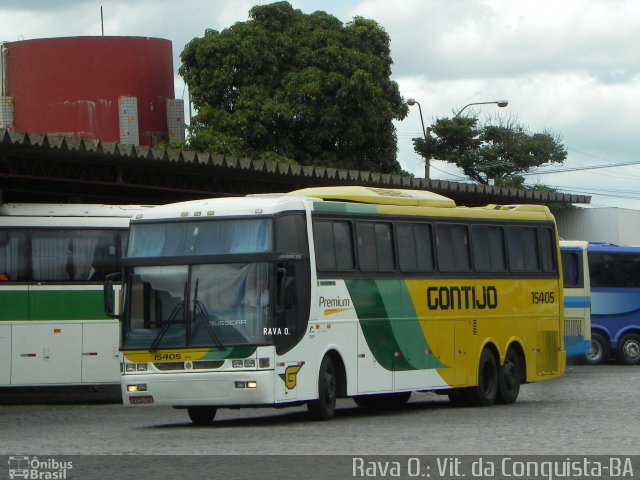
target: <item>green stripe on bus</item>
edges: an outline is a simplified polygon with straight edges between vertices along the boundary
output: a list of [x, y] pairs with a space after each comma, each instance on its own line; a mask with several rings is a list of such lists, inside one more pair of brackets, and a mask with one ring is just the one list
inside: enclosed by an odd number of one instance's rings
[[0, 292], [0, 321], [13, 320], [17, 321], [24, 320], [28, 320], [28, 290], [6, 290], [2, 289]]
[[100, 319], [108, 319], [104, 311], [103, 290], [32, 290], [29, 294], [29, 307], [30, 311], [29, 320], [77, 320]]
[[392, 323], [394, 335], [401, 347], [404, 358], [416, 369], [430, 369], [446, 367], [446, 366], [431, 354], [431, 350], [419, 321], [412, 299], [404, 281], [401, 281], [399, 298], [403, 307], [402, 320]]
[[389, 371], [401, 371], [440, 368], [444, 366], [437, 358], [430, 354], [430, 349], [419, 323], [410, 295], [403, 282], [399, 280], [347, 280], [346, 284], [354, 304], [365, 339], [372, 353], [380, 365]]

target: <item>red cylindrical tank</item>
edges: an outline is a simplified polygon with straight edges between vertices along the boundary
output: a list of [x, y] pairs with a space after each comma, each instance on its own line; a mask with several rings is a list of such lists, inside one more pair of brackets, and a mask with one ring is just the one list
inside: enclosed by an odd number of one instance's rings
[[122, 96], [137, 97], [139, 136], [141, 145], [151, 145], [167, 139], [166, 98], [174, 98], [172, 49], [170, 40], [142, 37], [103, 37], [98, 36], [39, 39], [5, 43], [6, 55], [6, 95], [13, 97], [14, 113], [14, 130], [24, 132], [71, 134], [80, 135], [84, 138], [120, 142], [118, 98]]

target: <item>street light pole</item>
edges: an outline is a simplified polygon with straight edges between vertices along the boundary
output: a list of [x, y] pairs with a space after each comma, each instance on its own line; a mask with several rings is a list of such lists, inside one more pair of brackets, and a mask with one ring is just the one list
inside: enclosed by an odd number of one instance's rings
[[483, 102], [479, 102], [471, 103], [466, 105], [459, 111], [454, 116], [454, 118], [457, 118], [467, 107], [475, 105], [495, 104], [499, 107], [504, 107], [508, 106], [508, 101], [506, 100], [498, 100], [496, 101]]
[[[478, 102], [470, 103], [466, 105], [461, 109], [457, 112], [453, 118], [456, 118], [468, 107], [475, 105], [496, 104], [497, 106], [502, 108], [508, 106], [508, 100], [495, 100], [497, 101]], [[423, 135], [425, 142], [425, 147], [427, 140], [427, 134], [428, 130], [425, 129], [421, 107], [420, 103], [413, 98], [408, 98], [406, 102], [409, 106], [417, 105], [419, 110], [420, 116]], [[429, 181], [430, 175], [430, 159], [424, 156], [425, 164], [425, 179]]]
[[[419, 110], [420, 116], [423, 135], [425, 142], [425, 147], [427, 140], [427, 136], [424, 124], [420, 103], [413, 98], [409, 98], [406, 103], [410, 106], [417, 105]], [[429, 181], [430, 175], [430, 161], [427, 157], [423, 157], [425, 161], [425, 179]]]

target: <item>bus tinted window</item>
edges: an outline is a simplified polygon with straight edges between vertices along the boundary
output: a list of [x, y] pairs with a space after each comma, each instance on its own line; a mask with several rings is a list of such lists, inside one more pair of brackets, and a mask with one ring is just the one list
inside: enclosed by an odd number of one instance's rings
[[530, 272], [539, 270], [539, 257], [538, 248], [537, 229], [530, 227], [512, 227], [507, 229], [507, 236], [510, 266], [512, 271]]
[[363, 270], [370, 271], [374, 270], [383, 271], [393, 270], [395, 267], [391, 225], [387, 223], [373, 222], [359, 222], [357, 233], [359, 266]]
[[238, 254], [247, 253], [266, 252], [271, 250], [271, 219], [244, 219], [242, 220], [216, 220], [192, 222], [178, 222], [158, 224], [139, 224], [131, 226], [131, 239], [128, 252], [128, 257], [157, 257], [187, 255], [212, 255], [236, 253]]
[[580, 286], [580, 272], [579, 267], [581, 260], [578, 252], [573, 252], [563, 251], [561, 254], [563, 273], [563, 284], [565, 288], [577, 287]]
[[22, 231], [15, 231], [8, 230], [4, 231], [0, 231], [0, 281], [24, 281], [28, 280], [28, 267], [27, 240], [26, 233]]
[[614, 254], [594, 252], [589, 252], [589, 267], [592, 287], [627, 288], [640, 288], [640, 255], [629, 253]]
[[117, 271], [116, 262], [116, 244], [114, 232], [95, 230], [46, 230], [34, 230], [31, 235], [31, 264], [34, 281], [84, 281], [103, 280], [106, 274]]
[[398, 223], [396, 227], [397, 231], [398, 252], [400, 269], [403, 271], [426, 271], [433, 270], [434, 266], [431, 227], [427, 224], [420, 224]]
[[315, 220], [313, 224], [314, 226], [314, 240], [316, 252], [316, 257], [317, 269], [323, 271], [336, 271], [353, 270], [354, 264], [353, 248], [351, 230], [351, 223], [344, 221], [320, 220]]
[[472, 229], [472, 239], [475, 269], [480, 272], [499, 272], [506, 271], [505, 252], [503, 228], [495, 226], [474, 226]]
[[540, 231], [540, 241], [541, 249], [540, 251], [542, 263], [542, 268], [544, 272], [552, 272], [556, 269], [554, 249], [554, 245], [553, 230], [546, 228], [542, 228]]
[[276, 218], [276, 241], [277, 249], [282, 252], [307, 254], [308, 250], [307, 237], [305, 225], [305, 217], [301, 214], [293, 214], [289, 215], [281, 215]]
[[436, 226], [436, 242], [438, 265], [440, 270], [452, 272], [470, 271], [471, 267], [468, 236], [466, 226], [458, 225], [443, 225], [441, 224]]

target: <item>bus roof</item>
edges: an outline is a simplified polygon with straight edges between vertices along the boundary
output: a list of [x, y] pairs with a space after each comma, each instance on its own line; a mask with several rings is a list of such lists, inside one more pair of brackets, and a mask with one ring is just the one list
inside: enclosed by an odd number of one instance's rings
[[6, 204], [0, 204], [0, 216], [23, 217], [118, 217], [129, 218], [141, 211], [149, 208], [149, 206], [133, 205], [116, 205], [94, 204], [43, 204], [8, 203]]
[[588, 251], [592, 252], [611, 253], [633, 253], [637, 254], [640, 253], [640, 246], [634, 245], [619, 245], [610, 243], [590, 242], [588, 247]]
[[356, 186], [339, 186], [335, 187], [317, 187], [307, 188], [290, 192], [290, 195], [309, 197], [325, 200], [342, 201], [384, 205], [413, 206], [419, 206], [442, 207], [451, 208], [457, 206], [453, 200], [438, 194], [429, 191], [402, 189], [390, 189]]

